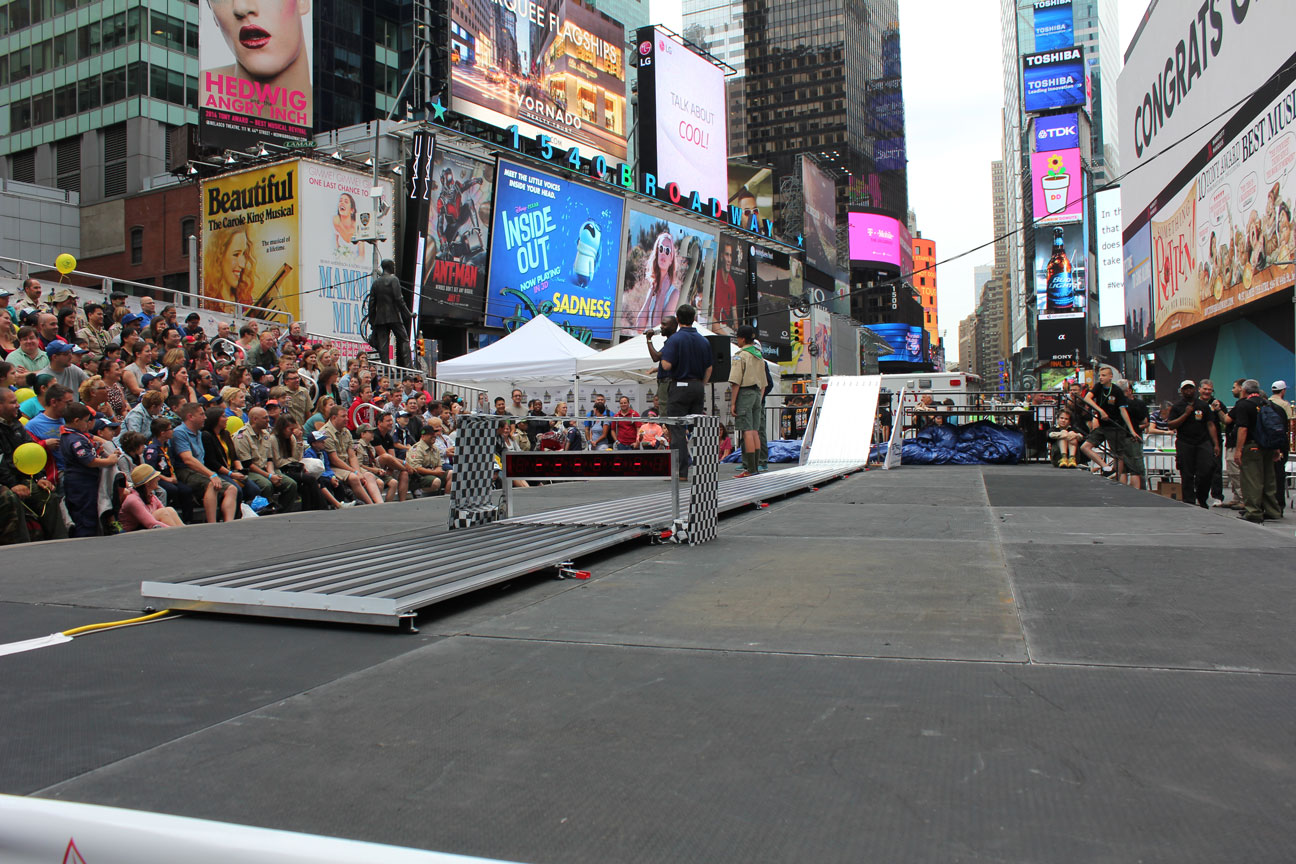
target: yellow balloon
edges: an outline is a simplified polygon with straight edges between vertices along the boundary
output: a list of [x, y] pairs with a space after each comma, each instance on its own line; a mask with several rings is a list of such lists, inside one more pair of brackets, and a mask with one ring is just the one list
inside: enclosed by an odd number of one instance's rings
[[20, 423], [24, 426], [28, 424], [29, 420], [26, 416], [21, 416], [20, 419]]
[[231, 416], [227, 418], [226, 427], [227, 430], [231, 435], [237, 432], [244, 424], [243, 420], [237, 416]]
[[63, 253], [57, 256], [55, 263], [58, 272], [65, 275], [76, 269], [77, 262], [74, 256], [68, 253]]
[[28, 475], [34, 475], [44, 470], [47, 460], [47, 454], [45, 449], [39, 444], [32, 442], [28, 442], [18, 446], [14, 452], [13, 459], [15, 467], [21, 472]]
[[36, 396], [35, 392], [30, 388], [23, 387], [19, 389], [15, 392], [15, 396], [19, 404], [20, 404]]

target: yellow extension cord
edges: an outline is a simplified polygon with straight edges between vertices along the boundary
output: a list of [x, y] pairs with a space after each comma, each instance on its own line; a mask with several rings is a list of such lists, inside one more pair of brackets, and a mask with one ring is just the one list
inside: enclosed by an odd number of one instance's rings
[[62, 631], [60, 635], [72, 637], [91, 632], [135, 625], [155, 620], [174, 614], [168, 609], [135, 618], [87, 625]]

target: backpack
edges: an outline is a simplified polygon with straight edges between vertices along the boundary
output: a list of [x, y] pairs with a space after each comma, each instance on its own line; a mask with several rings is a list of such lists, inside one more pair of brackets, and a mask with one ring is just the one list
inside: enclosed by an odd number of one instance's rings
[[1254, 440], [1261, 449], [1270, 450], [1285, 450], [1288, 444], [1288, 423], [1286, 415], [1280, 408], [1269, 400], [1265, 401], [1257, 406], [1257, 417], [1254, 433]]

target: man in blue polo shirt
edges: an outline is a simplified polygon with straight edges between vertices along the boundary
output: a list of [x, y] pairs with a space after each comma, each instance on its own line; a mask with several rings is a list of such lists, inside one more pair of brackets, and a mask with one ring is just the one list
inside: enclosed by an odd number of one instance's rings
[[[667, 340], [661, 353], [661, 367], [669, 377], [667, 408], [668, 417], [680, 417], [693, 414], [705, 414], [705, 387], [710, 378], [712, 370], [712, 356], [709, 342], [693, 328], [696, 316], [696, 309], [688, 304], [681, 304], [676, 311], [678, 329]], [[675, 450], [678, 475], [681, 480], [687, 480], [690, 462], [686, 427], [671, 428], [671, 449]]]

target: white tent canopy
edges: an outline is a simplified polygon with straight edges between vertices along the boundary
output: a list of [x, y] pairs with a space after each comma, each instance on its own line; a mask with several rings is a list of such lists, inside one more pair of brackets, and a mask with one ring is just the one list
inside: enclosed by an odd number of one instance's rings
[[578, 361], [599, 353], [570, 335], [544, 315], [533, 318], [518, 329], [494, 343], [465, 355], [437, 364], [437, 377], [442, 380], [468, 384], [480, 382], [558, 380], [569, 379], [576, 374]]
[[[577, 361], [577, 370], [582, 377], [595, 376], [614, 379], [620, 376], [635, 377], [635, 373], [652, 374], [656, 364], [652, 362], [647, 349], [647, 337], [642, 334]], [[777, 364], [767, 362], [767, 367], [770, 371], [771, 379], [777, 381], [781, 371]], [[653, 347], [659, 352], [666, 341], [657, 333], [652, 338]], [[695, 324], [696, 331], [703, 336], [717, 335], [704, 326]], [[740, 350], [732, 340], [729, 344], [731, 357]]]

